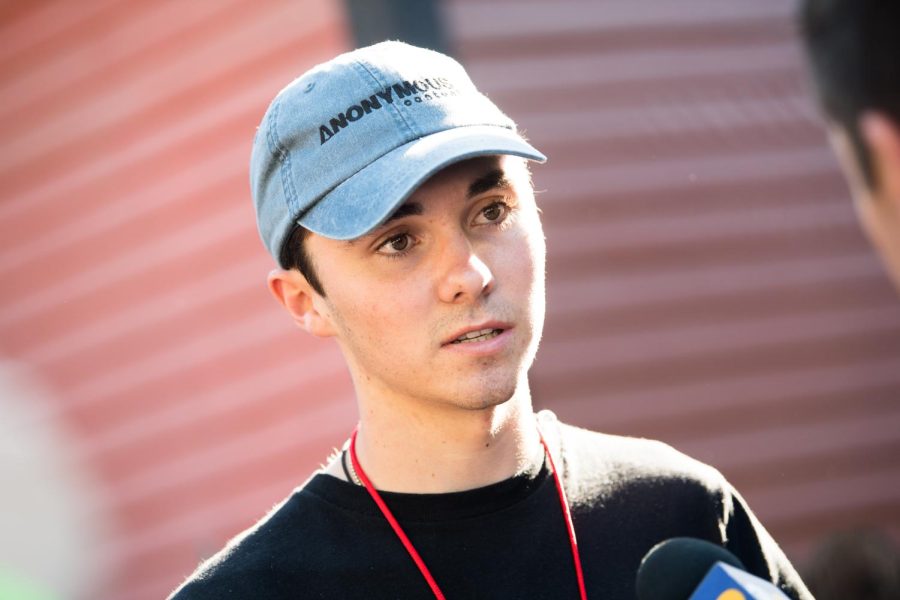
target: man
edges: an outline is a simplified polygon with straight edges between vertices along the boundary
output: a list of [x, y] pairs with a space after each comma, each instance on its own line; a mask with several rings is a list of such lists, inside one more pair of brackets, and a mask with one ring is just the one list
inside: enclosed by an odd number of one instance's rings
[[519, 136], [512, 121], [476, 89], [460, 65], [445, 55], [388, 41], [343, 55], [308, 72], [284, 89], [272, 103], [257, 134], [251, 161], [251, 179], [261, 236], [282, 267], [269, 275], [269, 288], [299, 326], [315, 336], [335, 338], [347, 362], [358, 398], [359, 426], [343, 449], [261, 522], [208, 562], [175, 594], [175, 598], [635, 598], [635, 574], [643, 556], [658, 542], [676, 536], [700, 537], [729, 547], [753, 573], [778, 583], [794, 598], [810, 598], [790, 564], [732, 487], [715, 471], [657, 442], [603, 435], [560, 424], [551, 413], [533, 414], [527, 374], [536, 352], [544, 321], [544, 238], [526, 160], [542, 162], [545, 157]]
[[900, 3], [895, 0], [809, 0], [803, 3], [800, 14], [801, 27], [820, 100], [829, 123], [830, 138], [849, 182], [861, 224], [880, 253], [896, 288], [900, 291], [900, 59], [900, 37], [897, 32], [900, 22]]

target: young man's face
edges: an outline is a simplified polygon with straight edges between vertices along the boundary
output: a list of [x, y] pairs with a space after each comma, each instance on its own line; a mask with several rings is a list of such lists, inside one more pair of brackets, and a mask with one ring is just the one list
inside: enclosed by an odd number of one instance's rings
[[305, 244], [327, 296], [314, 295], [313, 304], [339, 342], [348, 361], [358, 393], [372, 397], [431, 403], [470, 409], [496, 405], [509, 399], [524, 378], [535, 354], [544, 319], [545, 242], [525, 162], [518, 158], [493, 156], [468, 160], [448, 167], [425, 182], [387, 222], [372, 233], [351, 242], [333, 240], [312, 234]]

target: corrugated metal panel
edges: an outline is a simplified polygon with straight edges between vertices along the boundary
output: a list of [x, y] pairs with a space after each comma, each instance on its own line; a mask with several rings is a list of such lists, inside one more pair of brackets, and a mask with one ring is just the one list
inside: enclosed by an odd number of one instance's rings
[[74, 460], [86, 461], [103, 480], [116, 529], [107, 551], [118, 560], [108, 586], [99, 595], [118, 598], [160, 598], [207, 556], [302, 480], [353, 422], [350, 384], [336, 350], [295, 332], [265, 291], [265, 275], [272, 266], [255, 233], [246, 170], [253, 133], [267, 104], [278, 89], [303, 70], [346, 49], [349, 43], [340, 2], [231, 0], [208, 2], [95, 0], [91, 2], [22, 3], [2, 12], [0, 59], [3, 143], [0, 164], [2, 237], [0, 327], [4, 355], [30, 364], [56, 392], [55, 414], [82, 436], [84, 452]]
[[533, 142], [551, 157], [547, 165], [536, 168], [549, 246], [549, 310], [544, 339], [532, 379], [537, 404], [554, 408], [563, 418], [597, 429], [658, 438], [719, 467], [743, 492], [775, 536], [799, 562], [824, 532], [852, 524], [873, 524], [900, 535], [900, 304], [854, 220], [848, 192], [828, 147], [804, 82], [802, 59], [792, 24], [791, 2], [726, 3], [704, 0], [671, 3], [494, 1], [452, 0], [447, 5], [452, 38], [477, 83], [522, 125]]

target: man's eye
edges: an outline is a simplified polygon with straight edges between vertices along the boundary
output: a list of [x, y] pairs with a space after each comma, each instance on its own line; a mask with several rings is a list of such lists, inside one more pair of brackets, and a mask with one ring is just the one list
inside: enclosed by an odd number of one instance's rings
[[481, 209], [481, 215], [487, 222], [495, 222], [500, 221], [505, 217], [509, 210], [509, 206], [503, 202], [495, 202]]
[[386, 254], [397, 254], [406, 251], [411, 245], [410, 234], [404, 233], [392, 237], [388, 239], [380, 246], [379, 250]]

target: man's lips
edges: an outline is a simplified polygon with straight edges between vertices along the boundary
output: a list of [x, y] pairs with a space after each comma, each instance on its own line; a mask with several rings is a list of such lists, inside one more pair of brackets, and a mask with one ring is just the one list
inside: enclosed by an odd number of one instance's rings
[[467, 327], [454, 333], [453, 335], [443, 342], [443, 346], [454, 344], [465, 344], [488, 340], [512, 328], [512, 324], [500, 322], [489, 322], [481, 324]]

